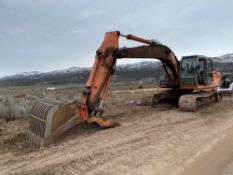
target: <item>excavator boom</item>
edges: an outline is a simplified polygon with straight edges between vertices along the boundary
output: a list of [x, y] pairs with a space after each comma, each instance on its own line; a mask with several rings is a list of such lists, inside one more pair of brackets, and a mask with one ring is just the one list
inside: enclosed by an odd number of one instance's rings
[[86, 89], [84, 90], [81, 102], [78, 106], [78, 112], [80, 116], [83, 120], [87, 120], [90, 115], [92, 115], [101, 114], [102, 108], [103, 102], [106, 98], [107, 96], [107, 92], [110, 85], [111, 79], [114, 72], [114, 67], [116, 63], [116, 59], [113, 54], [114, 52], [118, 47], [119, 33], [117, 32], [108, 32], [110, 33], [106, 33], [104, 40], [101, 45], [99, 49], [97, 51], [93, 67], [92, 68], [89, 78], [86, 84]]

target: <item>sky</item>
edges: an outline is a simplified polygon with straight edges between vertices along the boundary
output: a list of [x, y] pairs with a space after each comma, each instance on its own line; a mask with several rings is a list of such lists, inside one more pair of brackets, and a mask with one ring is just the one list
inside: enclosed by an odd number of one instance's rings
[[[233, 53], [233, 0], [116, 0], [27, 0], [0, 0], [0, 77], [22, 72], [39, 71], [44, 72], [72, 67], [88, 67], [92, 66], [95, 54], [103, 39], [105, 32], [118, 30], [125, 34], [133, 34], [145, 38], [158, 40], [171, 48], [179, 58], [185, 55], [199, 54], [210, 56], [218, 56], [229, 53]], [[132, 47], [139, 44], [121, 39], [120, 46]], [[119, 60], [117, 64], [130, 63], [134, 62], [137, 60]]]

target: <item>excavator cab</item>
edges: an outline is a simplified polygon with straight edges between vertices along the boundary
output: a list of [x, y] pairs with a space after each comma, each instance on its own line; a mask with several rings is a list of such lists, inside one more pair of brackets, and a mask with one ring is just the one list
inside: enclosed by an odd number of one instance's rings
[[[188, 56], [182, 57], [181, 63], [180, 74], [180, 85], [181, 87], [184, 86], [196, 87], [198, 90], [198, 86], [206, 86], [210, 85], [213, 81], [213, 67], [212, 60], [207, 57], [203, 56], [196, 55], [192, 56]], [[191, 88], [194, 89], [196, 88]]]

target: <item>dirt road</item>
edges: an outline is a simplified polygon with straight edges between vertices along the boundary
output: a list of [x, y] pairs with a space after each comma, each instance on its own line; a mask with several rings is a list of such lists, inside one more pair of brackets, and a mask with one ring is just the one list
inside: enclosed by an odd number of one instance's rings
[[133, 175], [137, 174], [176, 175], [198, 174], [209, 175], [229, 175], [232, 169], [233, 151], [233, 103], [229, 100], [225, 100], [220, 103], [212, 104], [206, 108], [202, 108], [197, 113], [182, 112], [172, 105], [164, 104], [154, 108], [147, 106], [137, 106], [132, 103], [112, 103], [106, 108], [110, 117], [121, 123], [121, 126], [111, 129], [101, 130], [85, 125], [79, 125], [66, 133], [53, 145], [48, 148], [34, 149], [29, 148], [24, 141], [25, 137], [25, 123], [28, 121], [13, 121], [6, 125], [15, 125], [21, 123], [21, 130], [15, 131], [16, 135], [6, 139], [1, 135], [0, 158], [0, 174], [79, 174], [94, 175], [124, 174]]

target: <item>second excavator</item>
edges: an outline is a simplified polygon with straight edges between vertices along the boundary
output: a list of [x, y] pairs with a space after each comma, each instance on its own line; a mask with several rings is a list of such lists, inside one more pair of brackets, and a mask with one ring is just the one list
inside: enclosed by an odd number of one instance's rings
[[[28, 140], [31, 145], [38, 146], [42, 146], [49, 145], [56, 138], [64, 132], [80, 122], [86, 122], [97, 125], [103, 128], [113, 127], [118, 124], [102, 117], [104, 111], [103, 106], [111, 81], [113, 75], [115, 71], [117, 59], [130, 58], [151, 58], [160, 60], [164, 71], [164, 79], [160, 81], [160, 88], [165, 89], [160, 93], [155, 94], [152, 98], [152, 106], [156, 106], [161, 101], [165, 99], [169, 99], [177, 101], [180, 110], [187, 111], [195, 111], [199, 106], [203, 105], [212, 100], [218, 101], [220, 98], [216, 90], [220, 85], [221, 76], [219, 72], [213, 70], [212, 60], [205, 56], [195, 55], [182, 57], [181, 61], [179, 61], [174, 53], [170, 48], [155, 40], [148, 40], [131, 35], [124, 35], [117, 31], [105, 33], [105, 37], [99, 49], [97, 50], [95, 60], [83, 93], [81, 100], [70, 104], [57, 104], [49, 102], [39, 102], [33, 107], [28, 132]], [[119, 48], [119, 37], [123, 37], [129, 40], [136, 41], [145, 44], [137, 47], [127, 48]]]

